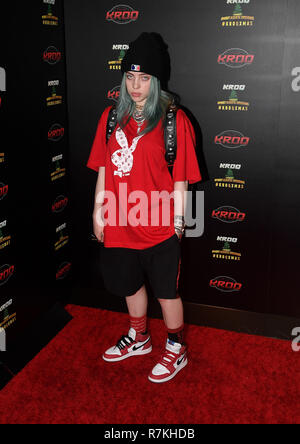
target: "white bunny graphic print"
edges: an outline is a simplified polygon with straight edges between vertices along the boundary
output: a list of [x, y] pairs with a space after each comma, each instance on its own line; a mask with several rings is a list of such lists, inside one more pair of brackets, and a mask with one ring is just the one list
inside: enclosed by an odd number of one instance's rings
[[133, 163], [134, 159], [133, 154], [136, 149], [138, 142], [143, 135], [134, 138], [130, 147], [128, 147], [128, 142], [126, 136], [124, 132], [120, 127], [116, 132], [116, 139], [118, 143], [121, 148], [113, 153], [111, 157], [112, 163], [119, 169], [113, 173], [121, 177], [125, 176], [129, 176], [131, 171], [133, 167]]

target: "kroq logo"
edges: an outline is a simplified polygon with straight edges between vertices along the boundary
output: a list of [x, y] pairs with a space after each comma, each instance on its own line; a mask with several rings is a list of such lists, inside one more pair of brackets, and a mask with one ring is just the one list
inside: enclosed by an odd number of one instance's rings
[[53, 46], [50, 46], [45, 50], [43, 54], [43, 58], [44, 62], [49, 63], [47, 64], [54, 65], [61, 61], [62, 55], [62, 54], [58, 49]]
[[68, 198], [64, 196], [60, 195], [62, 196], [58, 196], [52, 205], [52, 212], [56, 213], [60, 213], [61, 212], [65, 209], [68, 204]]
[[59, 267], [56, 273], [56, 280], [61, 280], [65, 278], [69, 273], [71, 269], [71, 263], [69, 262], [63, 262]]
[[241, 68], [252, 64], [254, 60], [255, 56], [242, 49], [238, 48], [233, 48], [227, 50], [222, 54], [218, 56], [218, 64], [228, 66], [226, 67], [233, 68]]
[[59, 124], [55, 124], [53, 125], [52, 125], [48, 132], [48, 140], [51, 141], [56, 142], [60, 141], [63, 137], [65, 133], [65, 129]]
[[213, 218], [225, 223], [233, 223], [242, 222], [246, 219], [246, 214], [241, 212], [237, 209], [233, 207], [229, 206], [224, 206], [212, 211], [212, 218]]
[[236, 280], [230, 277], [224, 276], [220, 276], [210, 280], [210, 287], [211, 287], [223, 292], [236, 292], [241, 290], [242, 286], [242, 284], [237, 282]]
[[1, 267], [0, 268], [0, 286], [1, 286], [7, 283], [7, 282], [13, 274], [15, 270], [15, 266], [14, 265], [10, 265], [6, 264]]
[[120, 94], [120, 86], [118, 86], [114, 88], [108, 92], [107, 97], [109, 100], [113, 100], [117, 102]]
[[109, 11], [108, 11], [106, 15], [106, 19], [107, 21], [111, 21], [117, 24], [127, 24], [131, 22], [133, 22], [137, 20], [139, 16], [139, 11], [134, 10], [133, 8], [127, 5], [117, 5]]
[[223, 132], [215, 137], [215, 143], [216, 145], [220, 145], [225, 148], [229, 148], [231, 149], [243, 147], [247, 147], [249, 145], [250, 139], [250, 138], [245, 136], [240, 132], [233, 130], [228, 130]]

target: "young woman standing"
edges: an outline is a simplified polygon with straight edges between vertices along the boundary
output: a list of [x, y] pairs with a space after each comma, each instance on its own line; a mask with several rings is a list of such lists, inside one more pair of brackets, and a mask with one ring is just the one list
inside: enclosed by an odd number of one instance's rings
[[[155, 33], [142, 33], [130, 46], [121, 64], [123, 76], [116, 112], [117, 124], [107, 144], [106, 139], [108, 118], [111, 106], [107, 107], [101, 116], [87, 166], [98, 172], [93, 219], [94, 233], [99, 242], [104, 243], [101, 270], [105, 286], [112, 294], [126, 298], [130, 321], [129, 332], [118, 340], [116, 344], [104, 353], [103, 359], [108, 362], [120, 361], [133, 356], [149, 354], [152, 350], [151, 338], [147, 328], [147, 314], [148, 298], [145, 286], [145, 274], [149, 280], [153, 293], [160, 303], [167, 332], [166, 346], [161, 357], [148, 376], [150, 381], [160, 383], [172, 379], [187, 363], [187, 347], [184, 341], [184, 317], [182, 300], [178, 293], [178, 284], [180, 268], [180, 241], [184, 232], [184, 217], [186, 205], [185, 193], [189, 183], [199, 182], [201, 178], [195, 151], [195, 134], [190, 121], [182, 110], [178, 109], [176, 114], [177, 138], [177, 153], [171, 177], [165, 155], [164, 125], [167, 121], [168, 110], [175, 98], [163, 89], [170, 77], [170, 65], [167, 47], [159, 35]], [[105, 211], [113, 215], [107, 223], [103, 222]], [[136, 213], [138, 199], [140, 204]], [[104, 205], [106, 197], [109, 203]], [[169, 216], [164, 220], [165, 213]]]

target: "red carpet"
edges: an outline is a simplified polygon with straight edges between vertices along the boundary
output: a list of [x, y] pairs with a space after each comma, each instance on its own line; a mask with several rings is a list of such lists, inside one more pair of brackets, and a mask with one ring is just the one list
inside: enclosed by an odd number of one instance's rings
[[131, 358], [119, 363], [107, 363], [100, 359], [101, 352], [116, 341], [121, 333], [127, 332], [128, 320], [127, 315], [105, 311], [68, 305], [68, 310], [75, 318], [0, 393], [0, 424], [204, 424], [279, 424], [300, 423], [300, 354], [292, 351], [290, 342], [270, 339], [189, 325], [187, 331], [190, 354], [190, 364], [173, 380], [159, 386], [148, 381], [147, 376], [160, 354], [165, 340], [164, 323], [160, 320], [149, 320], [154, 349], [152, 353], [144, 357]]

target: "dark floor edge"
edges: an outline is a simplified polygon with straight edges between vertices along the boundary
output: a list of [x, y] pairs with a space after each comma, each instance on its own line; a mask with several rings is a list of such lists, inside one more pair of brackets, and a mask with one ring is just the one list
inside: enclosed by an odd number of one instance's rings
[[292, 331], [294, 327], [300, 326], [300, 319], [287, 317], [265, 313], [259, 313], [221, 307], [210, 306], [185, 302], [185, 314], [186, 322], [189, 323], [208, 327], [261, 336], [277, 339], [292, 340]]
[[[293, 340], [291, 333], [294, 327], [300, 327], [300, 319], [288, 317], [265, 313], [259, 313], [227, 308], [194, 303], [184, 301], [185, 317], [185, 323], [225, 330], [279, 339], [288, 340]], [[69, 303], [76, 305], [88, 306], [94, 308], [106, 309], [111, 311], [127, 313], [127, 309], [125, 300], [117, 297], [101, 297], [101, 290], [96, 292], [92, 289], [82, 289], [78, 288], [73, 290], [72, 298]], [[162, 319], [161, 309], [158, 301], [153, 298], [149, 298], [148, 316], [155, 318]]]
[[0, 353], [0, 390], [16, 375], [44, 348], [48, 345], [48, 344], [73, 318], [60, 303], [57, 303], [48, 311], [42, 316], [29, 328], [22, 334], [22, 338], [12, 345], [8, 351]]

